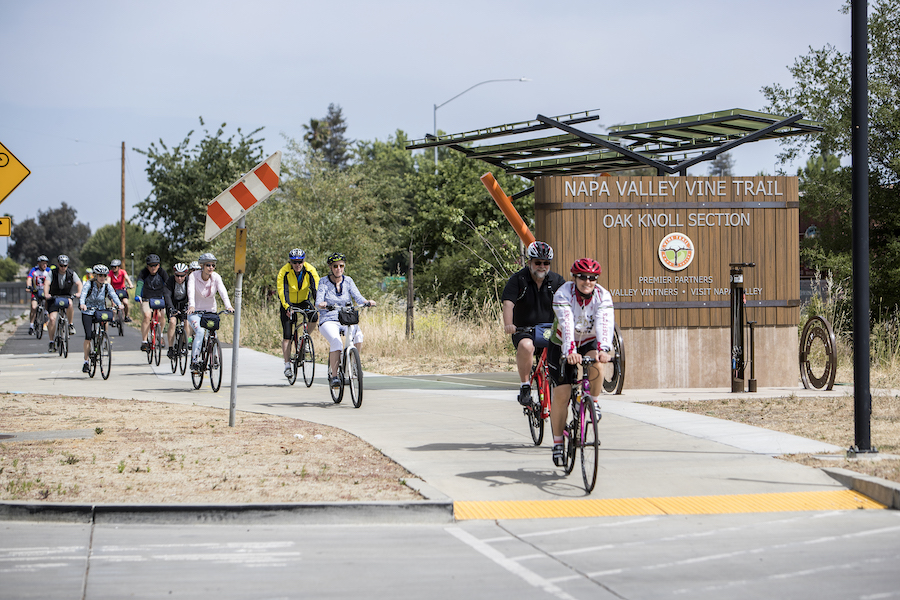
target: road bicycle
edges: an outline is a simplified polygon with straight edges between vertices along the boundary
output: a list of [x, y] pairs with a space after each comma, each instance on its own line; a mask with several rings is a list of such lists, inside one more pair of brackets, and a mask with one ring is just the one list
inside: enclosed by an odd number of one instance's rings
[[221, 346], [217, 337], [217, 332], [220, 325], [220, 315], [227, 312], [198, 311], [194, 314], [200, 314], [200, 324], [203, 331], [204, 339], [201, 346], [201, 352], [197, 359], [199, 366], [197, 373], [192, 368], [191, 375], [194, 389], [199, 389], [202, 384], [205, 372], [209, 371], [209, 380], [213, 392], [218, 392], [221, 386], [223, 361]]
[[596, 484], [599, 455], [598, 421], [601, 417], [595, 409], [594, 402], [590, 400], [590, 383], [588, 377], [588, 372], [598, 360], [583, 355], [581, 364], [577, 365], [578, 373], [576, 382], [572, 384], [569, 402], [569, 410], [570, 418], [564, 430], [565, 455], [566, 459], [565, 470], [566, 476], [574, 470], [576, 452], [580, 451], [582, 476], [586, 492], [590, 493]]
[[37, 305], [34, 322], [34, 333], [37, 340], [42, 339], [44, 327], [48, 320], [48, 315], [45, 304], [45, 299], [41, 296], [36, 296], [37, 300]]
[[172, 373], [176, 373], [180, 370], [181, 375], [185, 375], [190, 357], [190, 348], [188, 344], [188, 338], [185, 325], [186, 321], [186, 314], [182, 311], [178, 311], [173, 315], [176, 319], [176, 323], [173, 346], [172, 347], [173, 355], [170, 357]]
[[[288, 380], [292, 386], [296, 382], [298, 370], [302, 371], [304, 382], [307, 387], [311, 386], [314, 380], [315, 364], [315, 355], [313, 341], [309, 333], [309, 317], [315, 309], [305, 309], [293, 304], [289, 306], [288, 312], [292, 320], [292, 332], [290, 340], [291, 352], [290, 356], [292, 373]], [[302, 315], [302, 321], [295, 320], [294, 315]]]
[[149, 305], [152, 311], [150, 326], [148, 333], [148, 342], [146, 348], [148, 364], [154, 364], [158, 367], [161, 362], [163, 339], [162, 331], [163, 311], [165, 307], [165, 301], [161, 298], [148, 298]]
[[111, 365], [111, 343], [107, 331], [107, 323], [114, 323], [114, 312], [111, 310], [95, 310], [92, 319], [92, 342], [89, 351], [89, 376], [93, 378], [99, 365], [102, 378], [106, 381], [110, 375]]
[[[544, 344], [532, 368], [529, 382], [531, 387], [532, 401], [531, 406], [523, 406], [523, 412], [528, 422], [530, 431], [534, 443], [537, 447], [542, 443], [544, 432], [545, 420], [549, 418], [551, 404], [552, 384], [549, 374], [547, 362], [547, 346]], [[549, 324], [545, 326], [533, 327], [520, 327], [516, 329], [516, 333], [536, 333], [535, 342], [536, 348], [543, 343], [538, 339]]]
[[118, 336], [124, 336], [124, 319], [125, 317], [124, 300], [128, 299], [128, 293], [126, 289], [115, 290], [117, 296], [124, 305], [120, 308], [115, 308], [115, 317], [111, 324], [118, 329]]
[[[363, 398], [363, 376], [359, 351], [354, 342], [359, 330], [359, 312], [348, 303], [345, 307], [337, 307], [333, 305], [326, 306], [327, 310], [338, 309], [338, 321], [342, 325], [340, 334], [346, 341], [337, 367], [338, 371], [335, 375], [339, 378], [339, 386], [332, 386], [329, 381], [329, 388], [333, 402], [338, 405], [343, 399], [345, 385], [347, 387], [354, 407], [360, 408]], [[369, 305], [360, 305], [361, 308]]]
[[60, 356], [65, 358], [68, 356], [69, 344], [69, 321], [66, 312], [72, 301], [70, 297], [54, 297], [53, 301], [58, 309], [57, 314], [57, 320], [54, 341], [56, 349]]

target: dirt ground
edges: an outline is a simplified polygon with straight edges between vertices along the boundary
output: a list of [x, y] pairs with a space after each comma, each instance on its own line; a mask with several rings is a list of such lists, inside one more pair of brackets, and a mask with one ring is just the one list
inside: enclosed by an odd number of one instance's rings
[[[404, 483], [413, 476], [367, 443], [339, 429], [283, 417], [238, 412], [239, 427], [229, 428], [225, 410], [148, 402], [21, 394], [0, 395], [0, 433], [81, 430], [82, 439], [0, 440], [0, 500], [94, 503], [213, 503], [296, 502], [319, 501], [417, 500], [422, 497]], [[665, 403], [666, 407], [742, 422], [847, 447], [852, 444], [852, 398], [842, 398], [723, 400], [704, 402]], [[874, 396], [872, 432], [873, 444], [883, 453], [900, 454], [900, 398]], [[784, 458], [812, 466], [840, 467], [900, 482], [900, 460], [846, 460], [836, 456], [826, 460], [805, 455]], [[0, 329], [0, 346], [16, 325], [7, 322]]]

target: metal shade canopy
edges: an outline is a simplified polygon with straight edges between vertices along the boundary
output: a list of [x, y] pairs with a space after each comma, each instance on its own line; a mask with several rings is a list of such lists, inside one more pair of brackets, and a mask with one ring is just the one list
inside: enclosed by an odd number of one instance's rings
[[[802, 114], [786, 117], [742, 109], [734, 109], [653, 122], [612, 126], [606, 135], [588, 133], [577, 128], [579, 124], [600, 119], [598, 109], [549, 118], [539, 114], [534, 120], [480, 129], [475, 131], [437, 136], [429, 135], [424, 139], [413, 141], [406, 147], [410, 150], [446, 146], [463, 153], [468, 157], [478, 159], [530, 180], [540, 176], [589, 174], [651, 167], [660, 175], [680, 173], [684, 175], [689, 167], [748, 142], [821, 132], [823, 128], [820, 123], [802, 118]], [[515, 135], [523, 138], [517, 141], [492, 145], [475, 146], [474, 142]], [[561, 133], [550, 137], [530, 138], [528, 134], [555, 129]]]

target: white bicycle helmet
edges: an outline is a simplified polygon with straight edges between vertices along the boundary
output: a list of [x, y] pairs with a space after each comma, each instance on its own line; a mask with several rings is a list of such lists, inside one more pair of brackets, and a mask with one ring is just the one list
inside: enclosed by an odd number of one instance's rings
[[108, 275], [109, 271], [108, 267], [102, 264], [95, 264], [92, 269], [93, 274], [98, 275]]
[[200, 255], [198, 260], [199, 264], [217, 263], [216, 257], [211, 253], [204, 253]]
[[188, 265], [184, 263], [176, 263], [173, 267], [174, 272], [179, 274], [186, 273], [189, 269]]
[[533, 241], [528, 247], [526, 251], [526, 258], [531, 259], [546, 260], [548, 261], [553, 259], [553, 251], [550, 245], [545, 242], [539, 241]]

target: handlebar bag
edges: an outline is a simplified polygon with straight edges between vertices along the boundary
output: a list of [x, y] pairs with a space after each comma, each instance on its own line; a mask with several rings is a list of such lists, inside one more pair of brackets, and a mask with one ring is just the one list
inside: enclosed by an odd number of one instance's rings
[[67, 297], [55, 297], [54, 300], [54, 306], [58, 308], [69, 308], [71, 300]]
[[112, 322], [113, 318], [113, 311], [108, 309], [101, 310], [95, 310], [93, 317], [93, 322]]
[[162, 298], [149, 298], [147, 300], [151, 309], [165, 309], [165, 300]]
[[220, 323], [220, 315], [213, 313], [206, 313], [201, 316], [200, 321], [201, 326], [205, 329], [211, 331], [215, 331], [219, 329]]
[[553, 323], [542, 323], [535, 326], [534, 341], [534, 346], [537, 348], [542, 348], [549, 347], [550, 339], [553, 332]]
[[117, 295], [120, 299], [123, 299], [128, 298], [128, 293], [126, 289], [118, 289], [120, 290], [115, 290]]
[[344, 326], [358, 324], [359, 322], [359, 311], [352, 307], [345, 307], [338, 310], [338, 319], [340, 324]]

